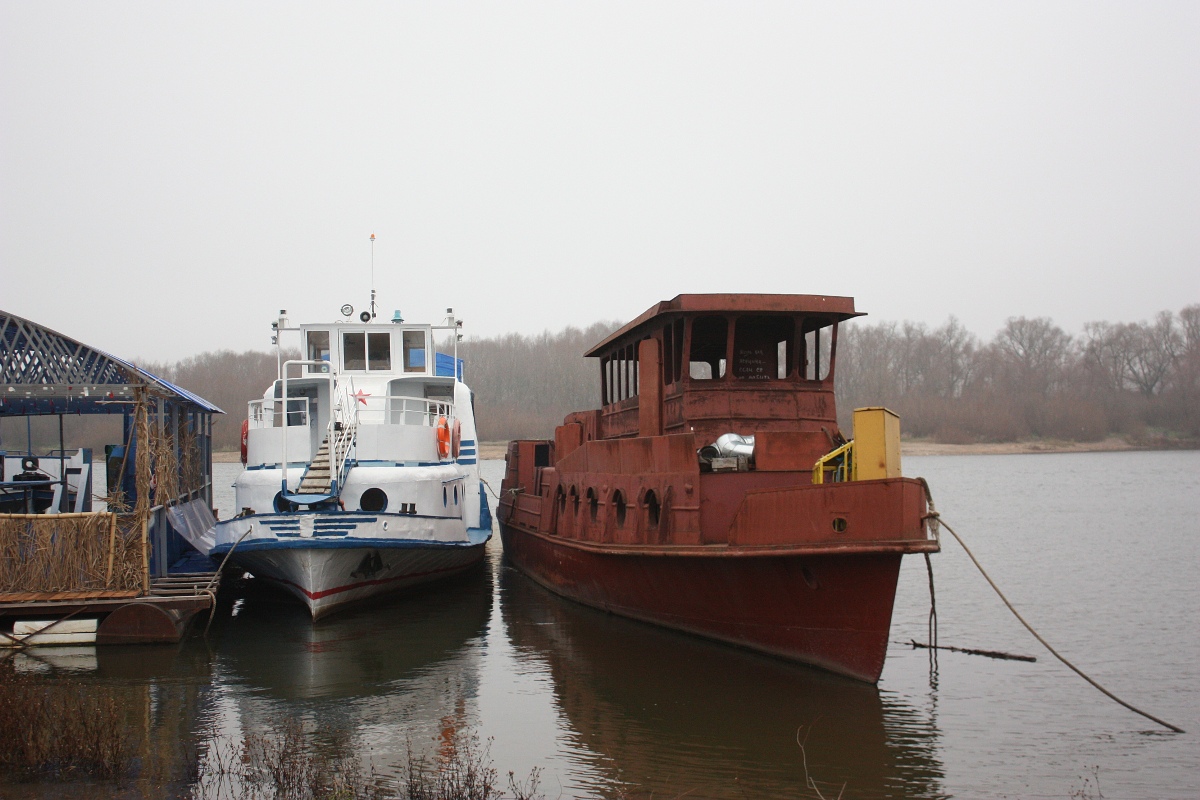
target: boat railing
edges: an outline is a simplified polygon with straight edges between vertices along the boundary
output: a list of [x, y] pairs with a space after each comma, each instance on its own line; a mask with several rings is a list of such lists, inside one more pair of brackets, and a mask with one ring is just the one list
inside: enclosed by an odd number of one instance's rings
[[454, 404], [449, 401], [398, 395], [356, 397], [358, 419], [360, 423], [374, 425], [409, 425], [425, 427], [435, 427], [441, 417], [450, 422], [454, 420]]
[[[289, 375], [288, 367], [295, 365], [303, 366], [324, 365], [325, 361], [296, 359], [285, 361], [281, 366], [281, 402], [288, 402], [288, 409], [283, 422], [284, 432], [282, 439], [282, 453], [280, 462], [282, 466], [282, 492], [285, 496], [289, 494], [287, 475], [289, 463], [287, 453], [288, 438], [286, 429], [291, 426], [292, 421], [290, 404], [294, 400], [304, 400], [305, 417], [302, 423], [297, 420], [297, 424], [307, 425], [309, 418], [307, 414], [308, 406], [308, 398], [291, 398], [288, 391]], [[335, 408], [330, 415], [326, 434], [331, 443], [338, 407], [342, 405], [340, 398], [335, 403]], [[328, 379], [330, 387], [330, 397], [336, 397], [336, 389], [337, 383], [336, 374], [330, 373], [324, 376]], [[339, 480], [341, 476], [340, 470], [338, 474]]]
[[332, 476], [331, 493], [340, 494], [340, 487], [344, 486], [351, 459], [351, 453], [359, 420], [358, 404], [352, 397], [341, 396], [334, 404], [326, 432], [326, 440], [329, 444], [330, 463]]
[[854, 441], [851, 440], [823, 456], [815, 462], [812, 471], [812, 484], [822, 484], [828, 482], [844, 482], [857, 480], [857, 463], [854, 457]]
[[[249, 428], [256, 429], [278, 427], [284, 426], [283, 399], [257, 399], [248, 402], [248, 412]], [[287, 399], [287, 416], [286, 423], [287, 427], [308, 426], [310, 418], [310, 399], [306, 397], [296, 397]]]

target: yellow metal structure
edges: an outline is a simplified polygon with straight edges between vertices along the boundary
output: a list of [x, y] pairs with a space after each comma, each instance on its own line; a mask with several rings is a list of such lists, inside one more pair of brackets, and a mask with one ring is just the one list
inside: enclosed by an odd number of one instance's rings
[[812, 470], [812, 484], [823, 484], [828, 476], [831, 482], [841, 482], [857, 480], [855, 467], [856, 461], [854, 457], [854, 442], [850, 441], [818, 459]]
[[883, 407], [856, 408], [853, 414], [853, 425], [855, 448], [855, 480], [866, 480], [901, 477], [900, 424], [898, 415]]
[[854, 439], [826, 454], [815, 463], [812, 472], [812, 484], [824, 484], [827, 479], [832, 482], [839, 482], [901, 477], [899, 416], [882, 406], [855, 409], [853, 417]]

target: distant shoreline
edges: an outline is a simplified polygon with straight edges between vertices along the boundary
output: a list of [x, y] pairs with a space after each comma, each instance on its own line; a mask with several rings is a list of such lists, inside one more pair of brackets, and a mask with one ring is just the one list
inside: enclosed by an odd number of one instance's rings
[[[1133, 451], [1144, 450], [1148, 451], [1186, 449], [1200, 449], [1200, 442], [1185, 440], [1171, 440], [1131, 441], [1116, 436], [1094, 442], [1079, 442], [1048, 440], [1036, 440], [1013, 442], [956, 444], [942, 443], [923, 440], [903, 440], [901, 444], [901, 456], [985, 455], [1034, 454]], [[505, 459], [508, 442], [482, 442], [479, 446], [479, 456], [482, 460]], [[238, 463], [241, 455], [236, 451], [217, 451], [213, 453], [213, 463]]]
[[1150, 451], [1188, 449], [1198, 449], [1200, 443], [1193, 441], [1162, 440], [1140, 441], [1131, 441], [1118, 437], [1112, 437], [1093, 442], [1082, 442], [1047, 440], [1034, 440], [1011, 442], [957, 444], [941, 443], [923, 440], [901, 440], [901, 456], [970, 455], [995, 455], [1135, 451]]

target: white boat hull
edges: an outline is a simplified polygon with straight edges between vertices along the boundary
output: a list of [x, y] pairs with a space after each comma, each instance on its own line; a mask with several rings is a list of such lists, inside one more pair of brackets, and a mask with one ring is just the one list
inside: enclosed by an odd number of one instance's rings
[[237, 518], [216, 525], [217, 545], [210, 554], [218, 558], [227, 556], [233, 564], [296, 596], [306, 604], [315, 619], [353, 603], [454, 576], [481, 562], [491, 530], [469, 529], [465, 539], [461, 520], [386, 514], [298, 512]]

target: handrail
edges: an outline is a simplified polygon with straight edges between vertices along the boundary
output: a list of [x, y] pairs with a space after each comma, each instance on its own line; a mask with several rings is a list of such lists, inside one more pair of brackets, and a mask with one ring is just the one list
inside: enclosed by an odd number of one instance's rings
[[[358, 422], [358, 412], [357, 403], [353, 398], [353, 380], [351, 376], [349, 390], [334, 398], [326, 434], [326, 440], [329, 444], [330, 462], [332, 481], [330, 489], [332, 494], [339, 495], [345, 480], [351, 447]], [[345, 400], [350, 400], [350, 409], [346, 409]]]
[[[281, 470], [282, 474], [282, 493], [285, 497], [289, 494], [287, 478], [288, 465], [287, 456], [287, 442], [288, 416], [287, 411], [288, 391], [288, 372], [287, 367], [293, 365], [303, 365], [324, 364], [328, 362], [317, 360], [311, 360], [298, 359], [285, 361], [282, 366], [281, 391], [284, 413], [283, 417], [282, 452]], [[336, 381], [336, 373], [331, 372], [324, 375], [330, 381], [330, 396], [332, 401], [335, 395]], [[331, 413], [328, 428], [332, 430], [334, 422], [334, 414]], [[318, 379], [323, 374], [318, 374]]]
[[816, 461], [812, 469], [812, 484], [824, 484], [826, 472], [832, 473], [832, 482], [857, 481], [857, 465], [854, 455], [854, 441], [851, 440], [823, 456]]
[[[359, 409], [360, 417], [369, 414], [373, 424], [376, 418], [384, 425], [414, 424], [426, 427], [435, 427], [439, 417], [445, 417], [449, 420], [453, 420], [455, 413], [454, 402], [446, 400], [402, 395], [373, 395], [355, 399], [363, 404], [363, 408]], [[413, 415], [420, 421], [408, 422], [409, 415]]]

